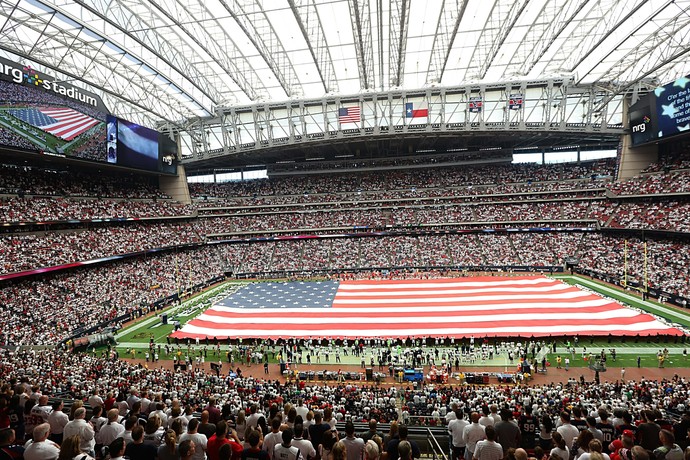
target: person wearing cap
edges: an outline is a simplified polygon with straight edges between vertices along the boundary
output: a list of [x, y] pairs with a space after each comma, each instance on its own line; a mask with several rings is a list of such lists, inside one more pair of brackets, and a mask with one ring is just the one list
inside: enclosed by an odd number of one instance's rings
[[620, 438], [613, 441], [609, 446], [611, 460], [632, 460], [632, 448], [634, 445], [634, 433], [630, 430], [624, 430]]

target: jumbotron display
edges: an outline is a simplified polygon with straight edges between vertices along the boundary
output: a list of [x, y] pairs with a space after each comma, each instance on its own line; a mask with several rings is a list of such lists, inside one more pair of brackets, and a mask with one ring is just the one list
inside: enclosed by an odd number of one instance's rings
[[643, 97], [630, 107], [629, 114], [630, 130], [634, 145], [639, 145], [681, 134], [690, 130], [690, 77], [681, 77], [663, 86], [658, 87], [652, 92]]
[[148, 128], [109, 115], [101, 99], [95, 94], [58, 81], [54, 78], [25, 66], [0, 58], [0, 145], [15, 149], [84, 160], [105, 162], [127, 167], [176, 175], [177, 147], [175, 142], [166, 136]]

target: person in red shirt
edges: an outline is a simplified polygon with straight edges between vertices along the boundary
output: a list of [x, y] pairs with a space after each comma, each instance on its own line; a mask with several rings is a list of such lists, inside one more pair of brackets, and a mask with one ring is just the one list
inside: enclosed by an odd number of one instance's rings
[[611, 460], [632, 460], [632, 448], [634, 445], [633, 439], [635, 434], [630, 430], [624, 430], [620, 438], [613, 441], [609, 446], [610, 456]]
[[236, 432], [228, 427], [227, 422], [221, 420], [216, 425], [216, 433], [208, 440], [207, 447], [207, 455], [209, 460], [219, 460], [219, 451], [222, 446], [226, 444], [229, 444], [232, 450], [232, 460], [240, 460], [243, 450], [242, 444], [240, 442]]

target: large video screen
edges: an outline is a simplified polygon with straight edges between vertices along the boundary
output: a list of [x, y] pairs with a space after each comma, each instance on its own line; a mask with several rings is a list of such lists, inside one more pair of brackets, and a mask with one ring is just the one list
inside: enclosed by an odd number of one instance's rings
[[136, 124], [118, 118], [117, 141], [117, 164], [123, 166], [154, 171], [158, 170], [158, 132]]
[[76, 101], [53, 94], [10, 82], [0, 80], [0, 144], [21, 149], [98, 161], [106, 161], [106, 113]]
[[661, 87], [655, 88], [657, 123], [658, 137], [662, 138], [683, 133], [683, 132], [690, 133], [690, 80], [686, 77], [681, 77], [673, 82]]
[[0, 146], [46, 154], [110, 163], [115, 165], [169, 174], [177, 174], [177, 145], [175, 141], [156, 131], [116, 117], [88, 104], [50, 92], [10, 81], [0, 80]]
[[682, 77], [666, 85], [658, 87], [652, 92], [644, 96], [636, 103], [630, 107], [629, 113], [630, 131], [634, 146], [690, 132], [690, 78]]

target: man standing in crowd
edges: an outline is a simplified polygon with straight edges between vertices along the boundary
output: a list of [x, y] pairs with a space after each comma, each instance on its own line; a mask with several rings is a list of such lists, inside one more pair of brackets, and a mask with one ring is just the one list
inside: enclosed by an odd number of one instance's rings
[[232, 456], [233, 460], [238, 460], [241, 456], [243, 450], [242, 445], [235, 431], [228, 427], [227, 422], [220, 420], [216, 425], [216, 433], [208, 440], [207, 447], [207, 453], [209, 460], [219, 460], [219, 449], [225, 444], [229, 444], [232, 450]]
[[152, 445], [144, 442], [144, 429], [141, 425], [137, 425], [132, 428], [132, 442], [127, 444], [125, 450], [125, 456], [132, 460], [152, 460], [157, 458], [157, 449]]
[[300, 450], [300, 457], [304, 460], [313, 460], [316, 456], [316, 450], [312, 445], [310, 441], [303, 439], [303, 435], [304, 431], [303, 424], [297, 423], [294, 427], [294, 437], [291, 444], [296, 447]]
[[206, 436], [198, 432], [198, 428], [201, 422], [196, 418], [192, 418], [188, 424], [187, 431], [180, 436], [180, 442], [183, 442], [188, 439], [193, 441], [195, 448], [195, 453], [190, 457], [194, 460], [204, 460], [206, 457], [205, 453], [207, 449], [207, 444], [208, 440]]
[[125, 427], [120, 423], [118, 423], [119, 414], [117, 409], [110, 409], [107, 414], [108, 421], [99, 431], [96, 435], [96, 443], [103, 446], [108, 446], [117, 438], [121, 436], [125, 430]]
[[377, 431], [377, 420], [372, 418], [369, 422], [369, 430], [363, 433], [361, 437], [365, 443], [373, 438], [373, 437], [378, 435], [382, 440], [385, 436]]
[[557, 428], [557, 432], [562, 435], [561, 436], [569, 450], [572, 450], [574, 440], [576, 439], [579, 434], [579, 430], [571, 424], [571, 418], [569, 413], [563, 410], [560, 415], [561, 425]]
[[496, 434], [496, 439], [502, 447], [505, 455], [510, 448], [519, 448], [521, 441], [521, 435], [520, 430], [516, 423], [512, 420], [512, 412], [507, 409], [502, 409], [500, 415], [501, 421], [495, 424], [494, 427]]
[[408, 439], [408, 427], [404, 424], [400, 424], [398, 430], [398, 438], [394, 438], [390, 440], [385, 450], [388, 452], [388, 460], [398, 460], [398, 444], [403, 441], [408, 441], [411, 447], [412, 458], [417, 459], [421, 458], [421, 452], [416, 442]]
[[464, 419], [464, 414], [456, 406], [455, 413], [455, 418], [450, 421], [448, 425], [448, 430], [451, 436], [452, 460], [460, 460], [464, 459], [466, 444], [463, 435], [465, 427], [470, 424]]
[[53, 403], [51, 412], [48, 417], [48, 422], [51, 428], [50, 440], [58, 444], [62, 444], [64, 428], [68, 423], [69, 419], [68, 415], [63, 412], [64, 405], [61, 399]]
[[93, 456], [95, 455], [94, 446], [95, 448], [95, 433], [93, 427], [85, 420], [86, 414], [86, 408], [80, 407], [74, 411], [74, 419], [67, 424], [64, 429], [64, 439], [77, 435], [80, 439], [80, 450], [83, 452]]
[[208, 440], [215, 434], [216, 430], [216, 425], [209, 422], [209, 412], [205, 410], [201, 413], [201, 422], [198, 429], [199, 433], [204, 434]]
[[55, 459], [59, 456], [60, 450], [59, 446], [48, 438], [50, 430], [50, 425], [47, 423], [42, 423], [34, 428], [33, 435], [33, 439], [25, 444], [24, 460], [36, 460]]
[[473, 460], [499, 460], [503, 459], [503, 448], [496, 441], [496, 432], [493, 426], [486, 426], [485, 431], [486, 439], [478, 442], [473, 456]]
[[[270, 459], [272, 460], [275, 446], [282, 442], [282, 435], [280, 431], [281, 421], [279, 417], [276, 417], [271, 420], [271, 433], [267, 434], [264, 439], [263, 448], [267, 453]], [[326, 424], [329, 430], [330, 426]], [[314, 449], [318, 448], [318, 443], [317, 445]], [[312, 437], [312, 443], [314, 440]]]
[[478, 442], [486, 438], [485, 432], [485, 428], [479, 424], [480, 415], [476, 412], [471, 413], [471, 424], [465, 427], [463, 433], [463, 438], [466, 444], [465, 457], [466, 460], [472, 460]]
[[274, 449], [273, 460], [303, 460], [300, 455], [300, 450], [296, 447], [291, 445], [293, 437], [293, 433], [291, 429], [287, 427], [282, 433], [282, 443], [275, 446]]
[[[343, 440], [344, 445], [345, 443], [347, 454], [347, 460], [361, 460], [365, 442], [363, 439], [355, 436], [355, 428], [353, 422], [347, 422], [345, 426], [345, 430], [346, 436]], [[304, 457], [303, 455], [303, 460], [308, 460]]]

